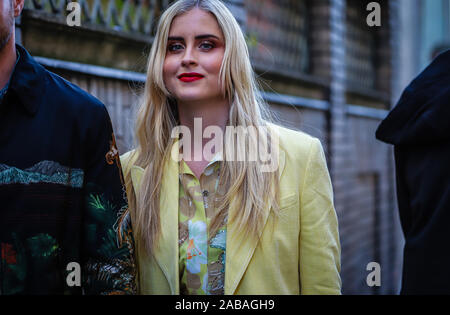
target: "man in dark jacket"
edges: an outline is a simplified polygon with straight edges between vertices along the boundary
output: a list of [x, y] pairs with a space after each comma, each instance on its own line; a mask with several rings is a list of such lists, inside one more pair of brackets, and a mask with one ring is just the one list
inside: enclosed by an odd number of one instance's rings
[[437, 57], [406, 89], [397, 105], [379, 127], [376, 134], [378, 139], [394, 145], [395, 151], [397, 192], [400, 217], [405, 239], [403, 274], [401, 294], [450, 294], [450, 162], [450, 50]]
[[1, 0], [0, 5], [0, 250], [0, 294], [114, 294], [133, 293], [135, 289], [133, 246], [125, 192], [121, 179], [122, 175], [110, 120], [104, 105], [93, 97], [67, 81], [43, 68], [21, 46], [15, 45], [14, 20], [21, 12], [25, 0]]

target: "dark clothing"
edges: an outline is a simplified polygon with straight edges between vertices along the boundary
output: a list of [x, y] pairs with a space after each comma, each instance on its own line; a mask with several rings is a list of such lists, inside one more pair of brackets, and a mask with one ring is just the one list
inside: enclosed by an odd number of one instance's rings
[[[134, 276], [133, 245], [124, 187], [121, 181], [122, 175], [110, 120], [104, 105], [92, 96], [67, 81], [43, 68], [21, 46], [16, 46], [21, 56], [11, 78], [8, 90], [0, 106], [0, 241], [1, 249], [0, 272], [0, 294], [110, 294], [133, 293], [135, 289]], [[81, 287], [77, 285], [77, 269], [68, 263], [78, 263], [81, 267]], [[117, 241], [120, 232], [121, 242]]]
[[378, 139], [394, 145], [395, 151], [396, 173], [398, 202], [401, 222], [405, 238], [403, 276], [401, 294], [450, 294], [450, 124], [450, 50], [436, 58], [406, 89], [397, 105], [379, 127], [376, 134]]

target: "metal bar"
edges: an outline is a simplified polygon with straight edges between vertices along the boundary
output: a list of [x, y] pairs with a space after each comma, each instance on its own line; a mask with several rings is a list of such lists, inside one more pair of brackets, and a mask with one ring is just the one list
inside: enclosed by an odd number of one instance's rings
[[349, 115], [367, 118], [377, 119], [378, 120], [382, 120], [387, 116], [389, 112], [388, 110], [372, 108], [364, 106], [355, 105], [349, 104], [346, 105], [347, 109], [347, 114]]
[[145, 82], [146, 78], [146, 75], [141, 73], [122, 70], [98, 66], [66, 61], [58, 60], [42, 57], [33, 57], [36, 61], [45, 66], [58, 69], [63, 69], [95, 76], [129, 81], [138, 82]]
[[270, 102], [285, 105], [289, 105], [297, 107], [302, 107], [316, 110], [327, 111], [330, 109], [330, 104], [328, 101], [308, 98], [290, 95], [275, 93], [262, 91], [261, 93], [264, 99], [268, 102]]

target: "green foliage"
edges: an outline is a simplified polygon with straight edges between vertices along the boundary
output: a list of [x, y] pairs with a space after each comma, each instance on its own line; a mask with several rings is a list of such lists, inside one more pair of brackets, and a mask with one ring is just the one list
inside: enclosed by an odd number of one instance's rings
[[47, 234], [39, 234], [35, 236], [27, 239], [27, 245], [29, 252], [33, 258], [42, 258], [46, 259], [51, 257], [55, 255], [58, 248], [58, 244], [54, 238]]

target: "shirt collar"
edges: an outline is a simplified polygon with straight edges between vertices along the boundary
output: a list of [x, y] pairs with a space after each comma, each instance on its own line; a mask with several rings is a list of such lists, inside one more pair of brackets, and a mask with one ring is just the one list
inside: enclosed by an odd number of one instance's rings
[[24, 107], [29, 114], [34, 116], [37, 112], [46, 94], [47, 78], [45, 75], [45, 69], [35, 61], [25, 49], [21, 46], [16, 44], [16, 48], [20, 57], [16, 64], [14, 71], [10, 79], [8, 91], [5, 97], [12, 93]]
[[[194, 176], [195, 176], [193, 172], [184, 160], [181, 160], [180, 163], [180, 174], [188, 174]], [[215, 167], [216, 164], [221, 162], [221, 158], [217, 159], [217, 153], [216, 155], [208, 164], [205, 168], [202, 174], [205, 174], [209, 168], [214, 167]]]
[[20, 54], [18, 50], [16, 50], [16, 62], [13, 68], [13, 70], [10, 77], [9, 77], [8, 81], [4, 87], [0, 90], [0, 101], [1, 103], [3, 99], [8, 90], [11, 80], [12, 74], [13, 74], [18, 62], [20, 58]]

